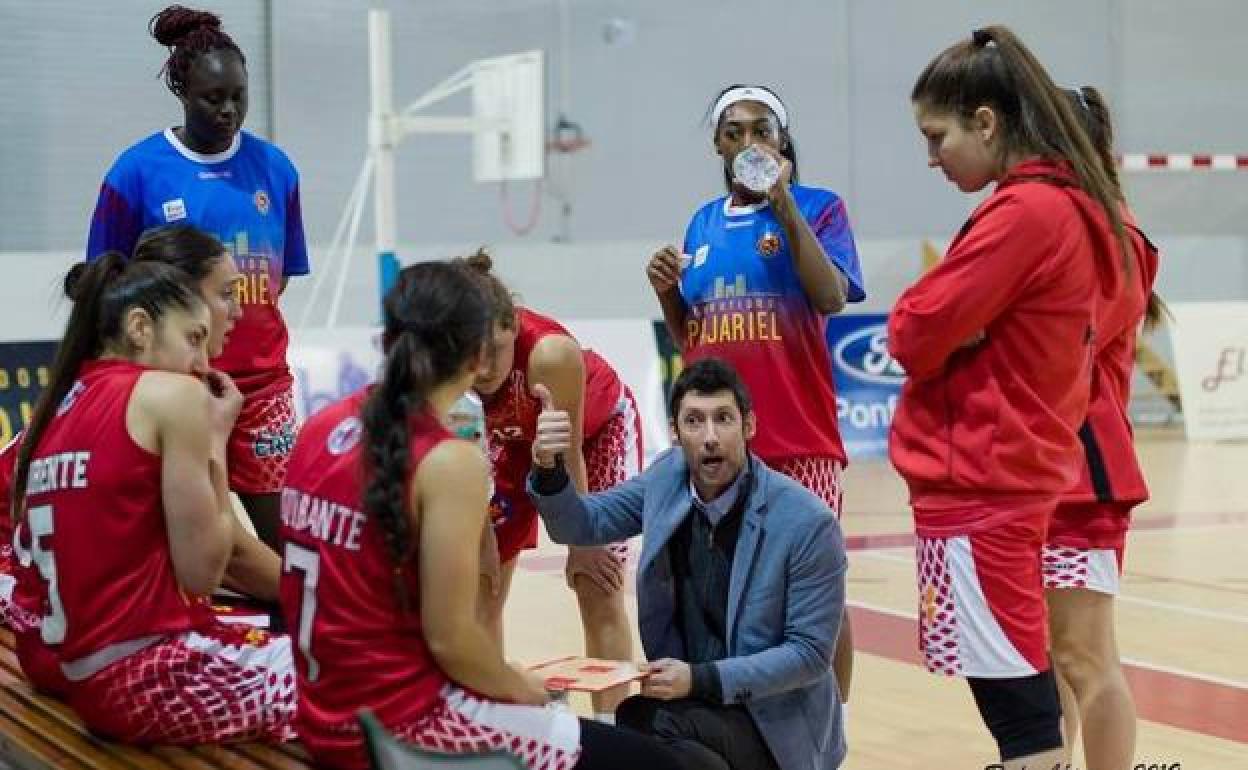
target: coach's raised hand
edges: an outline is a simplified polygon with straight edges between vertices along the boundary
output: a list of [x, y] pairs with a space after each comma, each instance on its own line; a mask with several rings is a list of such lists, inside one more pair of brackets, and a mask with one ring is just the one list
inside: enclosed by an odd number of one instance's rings
[[551, 468], [556, 465], [558, 457], [570, 449], [572, 429], [570, 415], [566, 410], [557, 409], [548, 388], [542, 384], [535, 384], [532, 389], [533, 396], [541, 402], [542, 409], [537, 420], [535, 436], [532, 446], [533, 461], [538, 467]]

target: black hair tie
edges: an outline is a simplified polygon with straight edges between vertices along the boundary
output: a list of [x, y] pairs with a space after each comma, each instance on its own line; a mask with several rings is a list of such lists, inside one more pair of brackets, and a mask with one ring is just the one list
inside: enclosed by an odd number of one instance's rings
[[972, 42], [975, 47], [980, 48], [986, 47], [995, 42], [987, 29], [979, 28], [972, 31]]

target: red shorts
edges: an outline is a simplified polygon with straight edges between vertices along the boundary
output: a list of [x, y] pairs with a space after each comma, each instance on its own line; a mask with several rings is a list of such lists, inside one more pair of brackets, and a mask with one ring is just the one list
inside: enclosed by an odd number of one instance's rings
[[1132, 511], [1138, 502], [1092, 502], [1082, 503], [1064, 502], [1059, 504], [1050, 521], [1046, 540], [1048, 544], [1086, 549], [1108, 549], [1120, 551], [1124, 549], [1126, 536], [1130, 526]]
[[572, 770], [580, 756], [580, 723], [572, 713], [553, 709], [504, 703], [482, 699], [451, 685], [446, 685], [441, 693], [442, 701], [418, 722], [397, 727], [394, 731], [399, 740], [432, 752], [451, 754], [503, 750], [515, 757], [527, 770]]
[[[625, 386], [615, 411], [599, 431], [585, 439], [582, 446], [587, 470], [588, 489], [590, 493], [605, 491], [640, 472], [644, 455], [643, 451], [640, 415], [632, 392]], [[538, 541], [538, 516], [530, 501], [525, 499], [523, 510], [495, 530], [501, 562], [505, 564], [515, 559], [522, 550], [536, 548]], [[629, 552], [627, 542], [607, 546], [621, 563], [627, 560]]]
[[836, 458], [808, 456], [791, 458], [775, 461], [765, 461], [771, 468], [791, 478], [816, 495], [831, 509], [839, 520], [841, 516], [843, 492], [841, 481], [843, 466]]
[[[447, 683], [430, 709], [410, 721], [384, 724], [400, 742], [414, 746], [429, 754], [460, 755], [502, 751], [514, 757], [519, 766], [532, 770], [572, 770], [580, 755], [580, 723], [572, 713], [555, 709], [504, 703], [482, 698]], [[362, 733], [356, 719], [321, 730], [301, 729], [301, 738], [319, 765], [346, 770], [366, 770], [370, 767]], [[410, 767], [419, 768], [427, 766], [413, 758]]]
[[292, 391], [289, 386], [275, 390], [268, 390], [246, 398], [229, 440], [227, 461], [230, 489], [242, 494], [278, 494], [284, 482], [288, 463], [295, 436], [295, 415]]
[[1043, 553], [1044, 584], [1046, 589], [1085, 589], [1112, 595], [1119, 594], [1121, 573], [1125, 556], [1125, 543], [1135, 502], [1067, 502], [1059, 505], [1050, 522]]
[[919, 537], [916, 543], [919, 597], [919, 644], [929, 671], [958, 676], [992, 678], [1021, 678], [1049, 669], [1047, 612], [1041, 573], [1041, 551], [1047, 515], [1019, 518], [980, 533], [946, 537]]
[[296, 678], [289, 638], [241, 626], [219, 626], [165, 638], [113, 662], [84, 679], [72, 682], [66, 699], [91, 730], [125, 743], [189, 745], [249, 741], [279, 742], [294, 739], [293, 721], [296, 709]]

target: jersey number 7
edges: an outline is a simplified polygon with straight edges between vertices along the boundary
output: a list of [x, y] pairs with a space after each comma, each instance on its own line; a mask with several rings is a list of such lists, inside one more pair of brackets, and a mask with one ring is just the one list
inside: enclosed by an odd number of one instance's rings
[[316, 589], [319, 578], [319, 553], [287, 541], [284, 552], [284, 571], [288, 572], [296, 570], [302, 573], [302, 596], [298, 618], [297, 639], [298, 648], [306, 661], [308, 682], [315, 682], [319, 675], [319, 664], [311, 650], [312, 632], [317, 605]]

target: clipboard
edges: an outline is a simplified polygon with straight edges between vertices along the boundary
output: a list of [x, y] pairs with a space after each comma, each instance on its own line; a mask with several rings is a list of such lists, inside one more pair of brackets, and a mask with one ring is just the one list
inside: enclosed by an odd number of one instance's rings
[[607, 660], [577, 656], [567, 656], [531, 666], [529, 670], [544, 677], [547, 689], [553, 691], [569, 691], [595, 693], [623, 684], [643, 679], [648, 675], [631, 662]]

